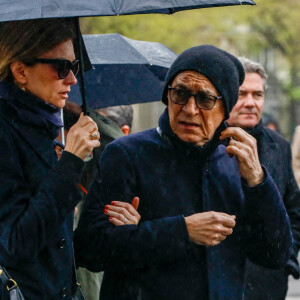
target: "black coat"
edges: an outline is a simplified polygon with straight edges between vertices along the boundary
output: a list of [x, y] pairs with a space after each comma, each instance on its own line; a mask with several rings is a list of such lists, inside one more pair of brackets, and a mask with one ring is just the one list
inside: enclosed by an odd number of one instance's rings
[[[248, 187], [241, 180], [236, 157], [230, 158], [224, 145], [217, 145], [210, 150], [205, 147], [190, 147], [173, 143], [173, 140], [164, 140], [156, 129], [152, 129], [115, 140], [107, 146], [100, 160], [101, 178], [97, 177], [91, 187], [75, 236], [75, 249], [81, 265], [97, 271], [103, 263], [106, 269], [101, 289], [101, 299], [109, 300], [160, 299], [181, 300], [185, 299], [238, 300], [242, 299], [244, 283], [244, 268], [246, 257], [250, 257], [254, 261], [269, 267], [278, 268], [285, 264], [290, 254], [291, 236], [289, 222], [281, 198], [271, 177], [265, 169], [265, 181], [256, 187]], [[202, 211], [218, 211], [237, 215], [237, 223], [232, 235], [216, 247], [196, 246], [189, 238], [184, 217]], [[135, 195], [140, 197], [139, 213], [143, 216], [139, 225], [117, 226], [112, 225], [103, 211], [105, 205], [116, 199], [130, 202]], [[164, 122], [159, 126], [165, 132]], [[257, 224], [263, 225], [257, 231]], [[210, 289], [208, 296], [205, 287]]]
[[[248, 131], [257, 139], [259, 159], [262, 165], [266, 166], [274, 181], [282, 197], [288, 214], [290, 218], [291, 226], [294, 240], [293, 245], [293, 250], [292, 255], [285, 268], [280, 271], [275, 271], [268, 269], [262, 268], [247, 261], [246, 275], [247, 293], [250, 297], [249, 299], [256, 299], [255, 296], [258, 293], [264, 293], [265, 299], [283, 299], [285, 296], [277, 296], [280, 292], [276, 288], [276, 284], [281, 286], [279, 287], [283, 294], [287, 291], [287, 278], [288, 274], [292, 274], [295, 278], [299, 278], [300, 272], [299, 266], [297, 260], [297, 256], [300, 246], [300, 192], [293, 173], [291, 163], [291, 148], [289, 143], [279, 134], [259, 124], [254, 131]], [[280, 278], [282, 278], [280, 283]]]
[[[83, 161], [70, 153], [64, 152], [58, 164], [54, 149], [54, 139], [57, 130], [37, 112], [29, 109], [31, 104], [35, 108], [40, 105], [44, 106], [39, 99], [15, 87], [0, 82], [0, 264], [4, 266], [20, 287], [25, 299], [35, 300], [58, 299], [63, 296], [67, 299], [71, 299], [71, 290], [73, 266], [72, 239], [73, 214], [74, 208], [80, 199], [81, 195], [77, 183], [84, 165]], [[1, 299], [7, 299], [6, 289], [1, 287]]]

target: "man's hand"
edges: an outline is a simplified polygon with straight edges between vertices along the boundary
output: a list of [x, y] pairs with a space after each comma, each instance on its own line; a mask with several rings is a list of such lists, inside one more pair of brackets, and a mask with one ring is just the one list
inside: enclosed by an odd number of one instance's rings
[[225, 240], [227, 236], [232, 234], [234, 226], [236, 224], [234, 215], [229, 215], [225, 213], [219, 212], [209, 211], [211, 212], [206, 212], [194, 214], [185, 218], [186, 223], [188, 232], [191, 240], [195, 243], [200, 245], [213, 246], [218, 245], [221, 241]]
[[221, 141], [227, 138], [231, 138], [229, 145], [226, 150], [229, 155], [235, 155], [238, 161], [239, 165], [239, 169], [242, 176], [249, 186], [254, 186], [260, 184], [263, 180], [264, 174], [259, 160], [257, 148], [257, 142], [255, 138], [250, 135], [242, 129], [238, 127], [229, 127], [222, 132], [220, 137]]

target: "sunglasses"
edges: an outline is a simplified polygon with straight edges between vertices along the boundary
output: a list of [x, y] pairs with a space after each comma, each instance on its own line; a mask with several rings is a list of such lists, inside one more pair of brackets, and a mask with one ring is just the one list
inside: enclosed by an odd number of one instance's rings
[[194, 97], [196, 105], [199, 109], [205, 110], [209, 110], [213, 108], [215, 105], [216, 101], [222, 99], [222, 96], [215, 96], [207, 93], [203, 91], [200, 91], [195, 94], [192, 94], [190, 90], [183, 88], [173, 88], [170, 86], [168, 86], [170, 100], [175, 104], [182, 105], [186, 105], [191, 97], [192, 96]]
[[62, 79], [66, 78], [71, 70], [76, 77], [79, 71], [79, 60], [75, 60], [72, 62], [68, 60], [64, 59], [51, 59], [37, 58], [30, 62], [29, 64], [41, 63], [44, 64], [50, 64], [54, 65], [57, 72], [59, 78]]

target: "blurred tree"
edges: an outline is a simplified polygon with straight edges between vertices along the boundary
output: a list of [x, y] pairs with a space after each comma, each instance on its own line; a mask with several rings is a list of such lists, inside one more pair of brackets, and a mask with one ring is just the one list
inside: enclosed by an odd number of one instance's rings
[[108, 33], [117, 32], [133, 39], [154, 41], [162, 43], [178, 53], [190, 47], [201, 44], [213, 44], [238, 55], [257, 58], [263, 53], [273, 49], [277, 54], [275, 62], [280, 71], [284, 71], [288, 74], [283, 84], [286, 95], [292, 108], [291, 112], [292, 128], [296, 123], [300, 123], [300, 116], [297, 118], [297, 111], [294, 107], [300, 99], [300, 44], [298, 40], [300, 35], [300, 0], [256, 0], [258, 6], [239, 6], [201, 9], [181, 12], [171, 15], [141, 15], [110, 17], [88, 18], [82, 19], [81, 26], [83, 33]]

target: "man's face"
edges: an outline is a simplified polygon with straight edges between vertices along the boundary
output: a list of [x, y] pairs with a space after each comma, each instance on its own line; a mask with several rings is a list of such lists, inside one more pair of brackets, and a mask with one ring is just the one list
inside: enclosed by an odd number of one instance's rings
[[245, 80], [243, 84], [239, 90], [239, 97], [237, 102], [230, 113], [230, 117], [227, 121], [230, 126], [236, 126], [244, 128], [251, 128], [257, 125], [261, 119], [264, 102], [264, 86], [262, 77], [257, 73], [246, 73]]
[[[203, 110], [197, 107], [195, 101], [195, 99], [192, 95], [186, 105], [180, 105], [173, 103], [170, 99], [170, 90], [168, 93], [168, 109], [170, 121], [170, 125], [174, 133], [182, 140], [186, 142], [195, 143], [196, 145], [200, 146], [208, 142], [213, 136], [215, 131], [224, 118], [224, 108], [222, 100], [216, 100], [215, 106], [210, 110]], [[207, 77], [195, 71], [185, 71], [178, 74], [173, 81], [171, 85], [172, 88], [178, 88], [188, 90], [193, 94], [200, 92], [204, 92], [214, 96], [219, 96], [217, 90]]]

